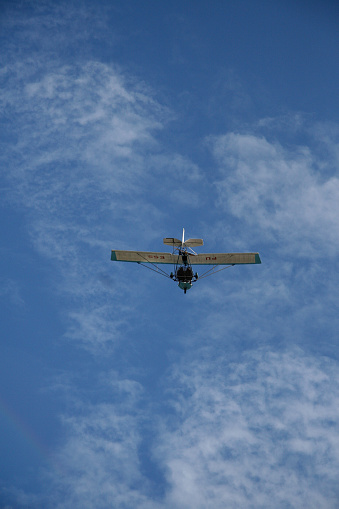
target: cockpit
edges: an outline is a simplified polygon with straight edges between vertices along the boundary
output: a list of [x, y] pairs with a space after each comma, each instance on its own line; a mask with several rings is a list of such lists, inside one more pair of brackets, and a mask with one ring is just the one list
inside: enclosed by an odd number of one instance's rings
[[185, 282], [190, 283], [193, 277], [193, 271], [191, 267], [189, 266], [182, 266], [178, 268], [176, 274], [177, 280], [180, 282]]

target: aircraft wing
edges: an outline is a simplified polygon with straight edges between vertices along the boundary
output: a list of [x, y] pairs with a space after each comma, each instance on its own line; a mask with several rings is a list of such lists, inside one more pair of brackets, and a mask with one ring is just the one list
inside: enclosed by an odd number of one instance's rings
[[193, 265], [225, 265], [248, 264], [261, 264], [259, 253], [211, 253], [209, 254], [200, 254], [194, 255], [190, 254], [189, 258], [189, 262]]
[[[248, 264], [261, 264], [259, 253], [210, 253], [208, 254], [196, 254], [198, 255], [189, 254], [189, 263], [192, 265], [225, 265]], [[164, 252], [124, 251], [126, 250], [112, 250], [111, 255], [111, 260], [116, 261], [164, 264], [181, 264], [183, 263], [181, 255]]]
[[111, 255], [111, 260], [114, 261], [137, 262], [145, 263], [166, 264], [170, 264], [177, 263], [179, 256], [174, 254], [163, 252], [152, 252], [134, 251], [116, 250], [112, 250]]

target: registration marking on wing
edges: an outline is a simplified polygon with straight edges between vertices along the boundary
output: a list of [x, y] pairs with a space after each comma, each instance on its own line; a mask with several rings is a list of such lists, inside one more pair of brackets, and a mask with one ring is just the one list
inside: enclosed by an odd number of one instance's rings
[[260, 257], [258, 253], [208, 253], [206, 254], [201, 254], [190, 256], [190, 263], [193, 265], [226, 265], [249, 264], [260, 264], [261, 262]]
[[111, 261], [120, 261], [141, 263], [145, 263], [172, 264], [177, 262], [178, 256], [171, 254], [173, 253], [154, 252], [134, 251], [116, 250], [112, 250], [111, 255]]

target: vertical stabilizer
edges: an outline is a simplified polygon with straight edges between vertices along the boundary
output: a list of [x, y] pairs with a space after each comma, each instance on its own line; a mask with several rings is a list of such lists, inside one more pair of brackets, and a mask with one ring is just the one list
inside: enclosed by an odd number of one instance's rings
[[184, 239], [185, 230], [183, 227], [182, 240], [182, 248], [184, 245], [185, 240]]

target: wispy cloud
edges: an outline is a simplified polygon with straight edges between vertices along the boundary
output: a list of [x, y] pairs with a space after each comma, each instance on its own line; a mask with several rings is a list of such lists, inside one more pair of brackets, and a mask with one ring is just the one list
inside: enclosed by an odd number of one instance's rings
[[338, 469], [338, 431], [335, 424], [338, 418], [339, 387], [337, 381], [338, 367], [329, 360], [309, 358], [300, 350], [277, 353], [264, 349], [246, 353], [239, 362], [229, 362], [225, 356], [218, 358], [205, 356], [205, 363], [200, 356], [191, 362], [184, 363], [175, 369], [171, 383], [172, 402], [177, 419], [169, 419], [166, 431], [159, 437], [157, 455], [166, 472], [171, 487], [167, 494], [167, 506], [194, 507], [272, 507], [298, 507], [306, 505], [310, 507], [336, 507], [339, 495], [336, 484], [336, 473]]
[[145, 474], [141, 452], [143, 444], [145, 428], [149, 420], [147, 395], [141, 384], [131, 379], [123, 379], [112, 371], [101, 378], [102, 392], [96, 388], [96, 400], [100, 392], [102, 402], [91, 403], [87, 397], [80, 399], [74, 396], [73, 403], [77, 411], [70, 415], [65, 415], [63, 419], [65, 434], [64, 444], [60, 447], [54, 458], [56, 469], [47, 473], [45, 479], [51, 490], [46, 502], [50, 507], [80, 507], [85, 504], [89, 508], [113, 506], [122, 508], [134, 507], [155, 508], [160, 506], [156, 501], [154, 482]]
[[[33, 72], [29, 62], [20, 62], [13, 72], [13, 66], [7, 69], [2, 100], [17, 122], [7, 121], [11, 138], [3, 147], [2, 159], [6, 161], [7, 202], [25, 210], [32, 243], [41, 254], [53, 260], [62, 279], [57, 284], [59, 291], [72, 299], [76, 296], [81, 305], [68, 313], [73, 325], [81, 323], [76, 331], [72, 324], [68, 337], [81, 339], [87, 345], [98, 340], [101, 345], [116, 338], [117, 325], [122, 319], [123, 305], [115, 306], [116, 320], [114, 328], [108, 325], [112, 319], [112, 312], [107, 304], [109, 298], [112, 303], [112, 287], [108, 290], [97, 277], [105, 260], [109, 262], [110, 248], [124, 246], [129, 240], [128, 230], [132, 227], [136, 230], [134, 242], [146, 236], [154, 237], [154, 226], [159, 227], [164, 215], [151, 200], [146, 190], [167, 174], [171, 162], [181, 171], [189, 164], [182, 158], [165, 154], [154, 136], [155, 132], [161, 129], [171, 115], [154, 100], [146, 87], [126, 78], [113, 67], [93, 62], [78, 66], [54, 66], [53, 70]], [[108, 321], [101, 334], [97, 326], [103, 319]], [[149, 155], [151, 149], [157, 159], [152, 163]], [[95, 327], [97, 332], [93, 335], [89, 332]], [[198, 170], [191, 165], [196, 175]]]
[[[106, 506], [168, 508], [175, 507], [248, 507], [277, 508], [307, 506], [311, 508], [323, 507], [329, 509], [337, 506], [339, 494], [337, 484], [339, 436], [337, 428], [339, 395], [338, 366], [327, 358], [314, 358], [297, 348], [279, 352], [266, 348], [249, 351], [230, 362], [227, 355], [216, 355], [214, 348], [202, 348], [186, 356], [163, 377], [163, 385], [167, 387], [160, 404], [151, 403], [143, 387], [131, 379], [121, 380], [112, 373], [105, 377], [105, 385], [111, 389], [110, 402], [88, 403], [83, 400], [76, 402], [77, 413], [64, 419], [67, 440], [57, 454], [58, 471], [49, 479], [51, 489], [49, 499], [57, 507], [102, 507]], [[152, 462], [151, 470], [144, 465], [146, 448], [148, 461]], [[154, 486], [154, 478], [162, 485]]]
[[21, 294], [20, 286], [18, 282], [12, 279], [8, 278], [0, 278], [0, 297], [5, 301], [14, 307], [21, 309], [24, 304], [24, 300]]
[[306, 145], [293, 148], [284, 147], [277, 141], [272, 142], [264, 137], [252, 134], [229, 133], [211, 140], [214, 154], [219, 165], [221, 176], [216, 182], [219, 195], [219, 204], [226, 211], [250, 225], [259, 239], [264, 235], [279, 243], [281, 251], [304, 256], [333, 256], [338, 252], [338, 212], [339, 180], [337, 175], [324, 176], [322, 172], [325, 157], [321, 158]]

